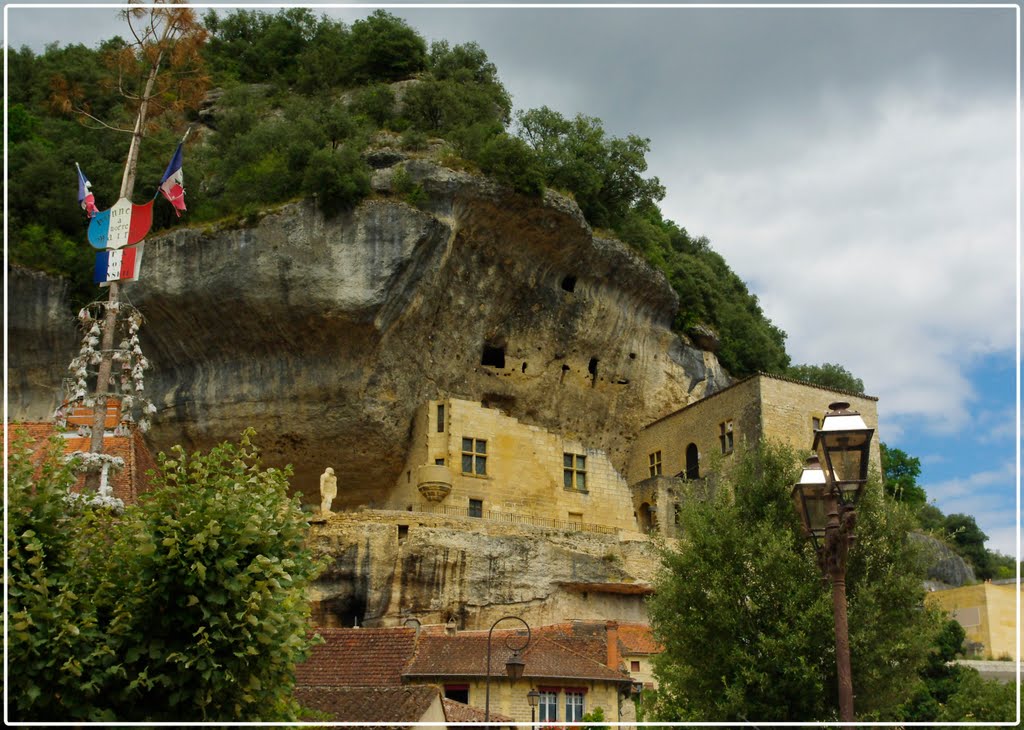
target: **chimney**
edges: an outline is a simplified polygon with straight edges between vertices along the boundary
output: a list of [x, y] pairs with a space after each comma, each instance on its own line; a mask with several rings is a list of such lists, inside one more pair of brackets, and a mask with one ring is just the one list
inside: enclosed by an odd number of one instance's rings
[[611, 670], [619, 671], [620, 657], [618, 638], [618, 621], [606, 621], [607, 652], [607, 665]]

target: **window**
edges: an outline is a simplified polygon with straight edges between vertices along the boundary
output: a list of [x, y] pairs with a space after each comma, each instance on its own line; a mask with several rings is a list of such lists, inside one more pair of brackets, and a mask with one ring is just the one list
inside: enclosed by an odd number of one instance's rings
[[445, 464], [445, 459], [443, 458], [436, 458], [435, 461], [435, 465], [444, 466]]
[[436, 429], [438, 433], [443, 433], [445, 429], [445, 407], [442, 403], [437, 406], [437, 424]]
[[695, 443], [690, 443], [687, 447], [685, 452], [686, 460], [686, 466], [685, 471], [687, 479], [700, 479], [699, 456], [699, 450]]
[[731, 419], [720, 424], [720, 439], [722, 451], [723, 454], [728, 454], [733, 452], [733, 423]]
[[444, 697], [465, 704], [468, 704], [469, 698], [469, 684], [453, 684], [451, 685], [444, 685]]
[[581, 722], [584, 714], [584, 693], [574, 690], [566, 690], [565, 695], [565, 722]]
[[586, 492], [586, 456], [569, 453], [564, 453], [563, 457], [564, 489], [574, 489], [582, 492]]
[[651, 477], [662, 475], [662, 456], [660, 450], [649, 455], [649, 472]]
[[462, 473], [467, 474], [486, 475], [486, 441], [472, 438], [462, 438]]
[[538, 718], [539, 722], [553, 722], [557, 720], [557, 693], [553, 691], [541, 691], [540, 696], [538, 709], [539, 713]]
[[582, 525], [583, 521], [583, 513], [579, 512], [568, 512], [568, 521], [574, 526], [578, 528]]
[[812, 431], [816, 431], [820, 430], [821, 426], [822, 419], [817, 417], [812, 417]]
[[637, 660], [631, 660], [630, 665], [630, 672], [640, 672], [640, 662]]
[[470, 499], [469, 504], [468, 516], [471, 517], [482, 518], [482, 507], [483, 503], [482, 500]]

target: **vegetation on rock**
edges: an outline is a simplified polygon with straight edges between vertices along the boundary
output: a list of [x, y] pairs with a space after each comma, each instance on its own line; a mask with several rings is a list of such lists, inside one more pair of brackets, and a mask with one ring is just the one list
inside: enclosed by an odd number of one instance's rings
[[[694, 239], [657, 209], [665, 191], [656, 177], [645, 177], [649, 140], [634, 134], [621, 139], [607, 135], [600, 119], [580, 115], [570, 120], [545, 107], [522, 111], [512, 132], [511, 100], [486, 52], [476, 44], [427, 43], [415, 30], [383, 9], [349, 26], [306, 9], [290, 8], [273, 14], [247, 10], [205, 13], [201, 65], [193, 64], [192, 82], [209, 77], [221, 91], [213, 115], [203, 112], [210, 133], [195, 133], [185, 155], [188, 199], [191, 221], [254, 220], [262, 209], [300, 196], [313, 196], [326, 215], [337, 215], [369, 194], [369, 170], [361, 154], [380, 129], [403, 134], [408, 149], [422, 150], [427, 137], [440, 137], [469, 166], [498, 179], [522, 194], [537, 196], [548, 186], [572, 194], [592, 225], [609, 230], [639, 251], [668, 277], [681, 302], [675, 328], [684, 333], [699, 323], [714, 328], [721, 342], [721, 363], [737, 377], [759, 371], [782, 373], [788, 365], [784, 333], [765, 316], [756, 299], [705, 238]], [[92, 298], [90, 248], [84, 244], [84, 220], [69, 199], [75, 160], [91, 178], [100, 209], [113, 204], [125, 149], [111, 129], [86, 129], [50, 105], [52, 80], [61, 78], [65, 95], [97, 117], [118, 109], [119, 97], [111, 92], [110, 73], [126, 44], [117, 37], [94, 48], [54, 45], [38, 56], [26, 48], [10, 51], [10, 220], [12, 260], [72, 278], [76, 306]], [[198, 114], [193, 83], [149, 135], [139, 167], [139, 194], [153, 194], [177, 136]], [[165, 206], [156, 206], [154, 230], [170, 224], [174, 217]]]
[[863, 381], [856, 377], [840, 364], [825, 363], [821, 365], [792, 365], [785, 371], [785, 375], [796, 380], [800, 380], [824, 387], [840, 390], [862, 395], [865, 391]]
[[9, 460], [8, 544], [9, 658], [14, 671], [9, 678], [11, 716], [18, 721], [261, 721], [295, 719], [299, 710], [291, 696], [295, 664], [305, 658], [309, 647], [307, 586], [318, 570], [306, 545], [308, 526], [296, 500], [288, 496], [288, 471], [262, 468], [249, 431], [237, 445], [225, 443], [206, 453], [187, 454], [179, 447], [159, 456], [152, 491], [118, 517], [102, 510], [81, 509], [65, 498], [76, 477], [61, 458], [62, 439], [53, 439], [39, 462], [23, 440], [16, 442]]

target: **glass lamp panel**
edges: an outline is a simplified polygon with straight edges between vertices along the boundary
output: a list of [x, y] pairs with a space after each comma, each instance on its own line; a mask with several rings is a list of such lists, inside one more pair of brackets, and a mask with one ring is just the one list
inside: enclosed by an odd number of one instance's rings
[[506, 672], [511, 681], [515, 681], [521, 678], [523, 675], [525, 667], [525, 663], [518, 653], [516, 652], [506, 661]]
[[824, 535], [828, 519], [831, 497], [829, 487], [823, 483], [800, 483], [793, 488], [793, 498], [801, 518], [805, 532], [812, 536], [819, 537]]
[[874, 429], [868, 428], [859, 413], [847, 411], [848, 404], [838, 403], [831, 406], [836, 412], [830, 412], [825, 415], [821, 427], [815, 434], [813, 447], [826, 470], [835, 482], [853, 482], [866, 480], [867, 474], [870, 444]]

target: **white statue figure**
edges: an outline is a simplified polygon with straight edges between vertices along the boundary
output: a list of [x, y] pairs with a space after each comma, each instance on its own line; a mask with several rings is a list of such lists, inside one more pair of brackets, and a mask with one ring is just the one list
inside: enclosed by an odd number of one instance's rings
[[332, 500], [337, 496], [337, 478], [332, 467], [327, 467], [324, 472], [320, 477], [320, 492], [322, 500], [321, 505], [321, 513], [325, 514], [330, 513]]

